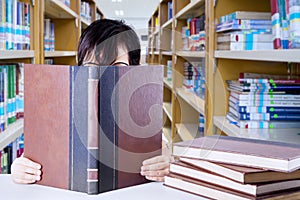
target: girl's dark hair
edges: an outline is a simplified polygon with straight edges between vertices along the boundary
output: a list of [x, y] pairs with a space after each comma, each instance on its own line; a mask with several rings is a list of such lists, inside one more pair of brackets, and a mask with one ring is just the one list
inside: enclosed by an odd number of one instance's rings
[[139, 38], [133, 29], [127, 25], [122, 21], [113, 20], [107, 19], [95, 20], [90, 26], [89, 26], [84, 30], [80, 38], [78, 49], [78, 66], [82, 65], [85, 60], [93, 58], [97, 60], [97, 64], [102, 65], [110, 65], [117, 59], [118, 55], [118, 48], [124, 48], [128, 53], [129, 61], [129, 65], [136, 65], [140, 64], [140, 55], [141, 51]]

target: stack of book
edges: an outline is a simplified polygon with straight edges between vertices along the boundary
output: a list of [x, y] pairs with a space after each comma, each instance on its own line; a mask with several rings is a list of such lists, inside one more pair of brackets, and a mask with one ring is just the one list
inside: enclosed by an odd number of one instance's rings
[[272, 129], [279, 128], [300, 128], [300, 79], [286, 79], [290, 77], [283, 75], [274, 75], [247, 73], [240, 73], [240, 80], [230, 80], [226, 82], [229, 84], [228, 89], [230, 91], [229, 104], [229, 111], [226, 116], [230, 123], [234, 124], [240, 128], [268, 128]]
[[183, 88], [184, 90], [192, 92], [201, 97], [204, 97], [205, 91], [205, 75], [204, 68], [205, 70], [204, 58], [202, 62], [185, 62], [184, 65], [183, 84]]
[[24, 74], [22, 65], [13, 64], [4, 65], [0, 65], [0, 133], [5, 130], [8, 126], [17, 120], [18, 118], [23, 117], [24, 107]]
[[0, 50], [30, 50], [30, 4], [22, 2], [15, 0], [0, 0]]
[[55, 51], [55, 34], [54, 23], [49, 19], [45, 19], [44, 22], [44, 50], [47, 51]]
[[187, 19], [187, 26], [182, 27], [182, 36], [183, 50], [199, 51], [204, 50], [205, 50], [205, 16], [204, 14], [197, 18], [191, 18]]
[[220, 50], [264, 50], [273, 49], [273, 42], [272, 27], [271, 14], [267, 12], [256, 12], [236, 11], [220, 18], [220, 24], [218, 24], [216, 30], [218, 34], [217, 41], [217, 49]]
[[282, 199], [289, 196], [298, 197], [293, 199], [299, 199], [300, 195], [299, 191], [300, 187], [300, 145], [266, 141], [222, 136], [209, 136], [195, 139], [191, 141], [182, 142], [174, 144], [173, 154], [180, 159], [170, 165], [170, 174], [166, 176], [164, 184], [171, 187], [199, 195], [214, 199], [238, 199], [242, 200], [249, 199]]

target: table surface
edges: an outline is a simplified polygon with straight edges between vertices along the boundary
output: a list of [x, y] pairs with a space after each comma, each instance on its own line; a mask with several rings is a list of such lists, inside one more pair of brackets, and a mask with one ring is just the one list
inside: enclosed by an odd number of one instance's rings
[[10, 175], [0, 175], [0, 195], [1, 199], [18, 200], [51, 200], [79, 200], [83, 199], [88, 200], [92, 199], [111, 200], [145, 200], [149, 199], [162, 200], [197, 200], [204, 200], [205, 198], [178, 190], [165, 186], [160, 182], [153, 182], [112, 191], [96, 195], [89, 195], [82, 193], [50, 187], [43, 186], [35, 184], [24, 185], [20, 184], [16, 184], [12, 182]]

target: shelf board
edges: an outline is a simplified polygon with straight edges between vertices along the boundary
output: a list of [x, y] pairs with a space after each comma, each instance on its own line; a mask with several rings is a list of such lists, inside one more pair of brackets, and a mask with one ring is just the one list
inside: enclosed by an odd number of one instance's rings
[[205, 115], [204, 104], [205, 106], [205, 101], [195, 94], [191, 92], [186, 91], [182, 88], [177, 88], [176, 91], [177, 95], [179, 96], [190, 105], [198, 112], [204, 116]]
[[34, 58], [34, 51], [32, 50], [0, 50], [0, 60], [9, 59], [15, 59], [30, 58]]
[[155, 30], [153, 34], [156, 35], [160, 34], [159, 33], [159, 28], [156, 29], [158, 30]]
[[78, 16], [72, 9], [67, 6], [62, 2], [58, 0], [45, 0], [45, 14], [49, 17], [53, 18], [70, 19], [74, 19], [78, 17]]
[[178, 56], [190, 58], [205, 58], [205, 56], [206, 52], [204, 51], [176, 51], [176, 55]]
[[45, 51], [45, 58], [58, 57], [65, 57], [76, 56], [76, 51]]
[[23, 119], [19, 119], [14, 123], [9, 126], [8, 127], [5, 131], [0, 133], [0, 150], [1, 150], [11, 143], [13, 141], [23, 133], [23, 127], [24, 121]]
[[[199, 16], [205, 12], [205, 8], [202, 6], [206, 5], [205, 4], [205, 0], [194, 0], [178, 12], [175, 17], [177, 18], [175, 19], [186, 19], [191, 17], [195, 17]], [[202, 7], [204, 8], [202, 9], [201, 9]]]
[[171, 91], [172, 89], [172, 81], [167, 80], [167, 78], [164, 78], [164, 83]]
[[226, 118], [227, 117], [221, 116], [214, 116], [213, 118], [213, 122], [215, 126], [221, 130], [229, 136], [240, 137], [244, 138], [257, 139], [272, 141], [278, 141], [290, 143], [295, 143], [299, 144], [300, 138], [300, 129], [242, 129], [233, 124], [230, 124]]
[[164, 23], [161, 27], [163, 29], [168, 29], [166, 28], [172, 29], [172, 21], [174, 20], [170, 19], [168, 21]]
[[183, 141], [185, 141], [192, 140], [196, 138], [198, 134], [198, 125], [196, 124], [175, 124], [176, 129], [178, 134]]
[[169, 144], [172, 143], [172, 139], [171, 134], [172, 136], [172, 132], [170, 127], [163, 127], [163, 132], [164, 138], [166, 141], [165, 142]]
[[163, 105], [163, 109], [166, 114], [170, 120], [171, 122], [172, 120], [172, 107], [171, 103], [164, 102]]
[[248, 60], [266, 61], [283, 62], [300, 62], [300, 50], [298, 49], [289, 49], [285, 50], [269, 50], [249, 51], [215, 51], [215, 58], [233, 59]]
[[162, 51], [162, 55], [171, 56], [172, 56], [172, 51]]
[[154, 51], [154, 55], [159, 55], [159, 51]]
[[83, 18], [79, 19], [81, 20], [81, 28], [85, 29], [86, 28], [91, 24], [91, 22]]

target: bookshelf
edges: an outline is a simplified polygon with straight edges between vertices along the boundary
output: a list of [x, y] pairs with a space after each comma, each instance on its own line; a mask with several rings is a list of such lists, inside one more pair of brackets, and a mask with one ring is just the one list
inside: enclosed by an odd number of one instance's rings
[[175, 124], [176, 130], [178, 134], [182, 141], [186, 141], [191, 140], [197, 137], [198, 137], [198, 130], [197, 132], [198, 128], [198, 124]]
[[[228, 123], [225, 117], [228, 110], [228, 101], [229, 95], [226, 80], [238, 79], [240, 73], [244, 72], [276, 74], [287, 74], [288, 70], [291, 65], [295, 66], [292, 71], [299, 75], [299, 71], [295, 63], [300, 63], [300, 49], [276, 50], [234, 51], [224, 51], [216, 50], [217, 44], [217, 40], [216, 25], [220, 17], [235, 11], [247, 11], [270, 12], [270, 0], [264, 0], [245, 1], [233, 0], [162, 0], [151, 16], [148, 23], [149, 39], [148, 63], [167, 65], [167, 60], [172, 60], [172, 81], [167, 83], [167, 66], [165, 70], [164, 89], [164, 93], [170, 97], [172, 116], [172, 120], [171, 125], [165, 121], [165, 128], [171, 128], [172, 138], [172, 142], [186, 140], [187, 138], [191, 139], [196, 134], [190, 134], [185, 125], [188, 124], [193, 125], [197, 124], [198, 115], [201, 114], [205, 116], [205, 135], [219, 134], [240, 137], [257, 138], [265, 140], [284, 141], [292, 143], [299, 140], [299, 129], [241, 129], [234, 125]], [[183, 63], [187, 61], [192, 62], [201, 61], [203, 58], [205, 61], [206, 90], [204, 99], [182, 89], [183, 81]], [[184, 45], [182, 41], [182, 29], [186, 24], [186, 18], [198, 17], [205, 12], [205, 29], [206, 33], [205, 38], [206, 45], [204, 51], [195, 51], [183, 50]], [[157, 15], [159, 20], [159, 53], [154, 47], [154, 42], [157, 31], [154, 26]], [[173, 17], [171, 18], [166, 17], [168, 11], [167, 4], [172, 1]], [[158, 53], [159, 60], [156, 59]], [[287, 133], [286, 138], [283, 133]]]
[[3, 132], [1, 132], [0, 137], [0, 150], [1, 150], [11, 143], [13, 141], [23, 133], [23, 127], [24, 121], [23, 119], [19, 119], [14, 123], [7, 127], [7, 129]]
[[[31, 63], [38, 64], [44, 64], [45, 59], [51, 58], [54, 60], [54, 64], [59, 64], [76, 65], [77, 61], [77, 47], [79, 38], [81, 33], [81, 29], [85, 28], [99, 16], [102, 20], [104, 16], [100, 8], [96, 5], [96, 1], [92, 0], [84, 0], [91, 5], [91, 13], [92, 19], [91, 21], [81, 18], [80, 9], [81, 0], [70, 0], [70, 7], [69, 7], [59, 0], [37, 0], [33, 1], [27, 0], [19, 0], [22, 2], [29, 3], [30, 7], [30, 50], [0, 50], [0, 61], [4, 63], [9, 62]], [[8, 127], [5, 131], [0, 133], [0, 150], [5, 147], [23, 133], [23, 120], [22, 118]], [[44, 19], [51, 19], [55, 27], [55, 51], [44, 51]]]

